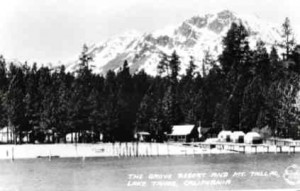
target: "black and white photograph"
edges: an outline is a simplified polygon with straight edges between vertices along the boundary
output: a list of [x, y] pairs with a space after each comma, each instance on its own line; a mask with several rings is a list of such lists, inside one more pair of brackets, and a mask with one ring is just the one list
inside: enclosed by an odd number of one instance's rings
[[111, 0], [0, 0], [0, 191], [203, 191], [295, 191], [300, 190], [300, 2], [296, 0]]

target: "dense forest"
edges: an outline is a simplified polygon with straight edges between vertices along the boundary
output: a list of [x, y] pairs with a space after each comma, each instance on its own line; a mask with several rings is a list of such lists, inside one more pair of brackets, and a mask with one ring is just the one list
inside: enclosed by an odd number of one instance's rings
[[210, 70], [199, 73], [192, 58], [184, 75], [179, 74], [181, 66], [180, 56], [175, 52], [171, 55], [163, 55], [157, 67], [158, 75], [154, 77], [148, 75], [143, 71], [131, 74], [126, 60], [118, 72], [110, 71], [104, 76], [92, 72], [92, 65], [93, 57], [88, 54], [88, 49], [85, 45], [80, 57], [79, 69], [73, 73], [66, 72], [64, 65], [55, 70], [47, 67], [39, 67], [35, 64], [30, 67], [26, 64], [18, 66], [13, 63], [7, 63], [2, 56], [0, 60], [0, 127], [9, 126], [16, 136], [23, 136], [24, 132], [32, 132], [34, 138], [43, 142], [44, 134], [48, 132], [55, 132], [57, 136], [62, 137], [71, 132], [104, 134], [104, 141], [132, 141], [136, 131], [147, 131], [159, 141], [163, 140], [164, 132], [170, 132], [172, 124], [197, 124], [201, 121], [202, 126], [222, 129], [250, 131], [254, 128], [270, 127], [274, 136], [287, 137], [299, 124], [299, 113], [296, 103], [297, 94], [300, 89], [300, 46], [295, 43], [288, 18], [282, 26], [282, 41], [275, 43], [269, 52], [263, 42], [259, 41], [255, 48], [250, 48], [248, 40], [249, 33], [242, 24], [234, 23], [223, 40], [224, 51], [216, 60], [207, 52], [202, 64], [210, 65]]

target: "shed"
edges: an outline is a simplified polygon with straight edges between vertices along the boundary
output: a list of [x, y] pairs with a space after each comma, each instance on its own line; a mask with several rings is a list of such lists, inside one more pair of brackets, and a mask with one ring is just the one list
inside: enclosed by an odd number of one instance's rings
[[10, 128], [6, 127], [5, 127], [1, 129], [0, 132], [0, 142], [3, 143], [8, 143], [13, 141], [13, 132]]
[[196, 125], [174, 125], [172, 128], [172, 133], [168, 134], [167, 135], [168, 141], [183, 142], [188, 142], [192, 139], [196, 139], [199, 138], [199, 133], [195, 126]]
[[241, 131], [234, 131], [231, 135], [231, 142], [238, 143], [244, 143], [244, 141], [245, 133]]
[[135, 134], [135, 137], [138, 141], [143, 142], [150, 141], [150, 136], [152, 135], [148, 132], [142, 131], [138, 132]]
[[232, 134], [232, 132], [230, 131], [226, 131], [225, 130], [221, 131], [218, 135], [218, 140], [221, 142], [230, 142]]
[[256, 132], [249, 132], [245, 135], [244, 139], [245, 143], [252, 144], [260, 144], [262, 143], [262, 139], [261, 135]]
[[66, 134], [66, 142], [69, 143], [78, 142], [79, 140], [79, 133], [77, 132], [73, 132]]

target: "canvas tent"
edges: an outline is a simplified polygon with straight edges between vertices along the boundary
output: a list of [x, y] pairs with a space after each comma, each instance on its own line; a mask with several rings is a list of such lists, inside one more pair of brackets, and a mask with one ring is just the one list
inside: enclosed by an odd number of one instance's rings
[[198, 138], [199, 134], [197, 128], [196, 130], [195, 125], [174, 125], [172, 128], [172, 133], [168, 134], [167, 135], [168, 141], [188, 142], [189, 141], [193, 138]]
[[262, 143], [262, 139], [261, 135], [256, 132], [248, 132], [245, 136], [244, 141], [246, 142], [244, 143], [251, 144], [260, 144]]
[[221, 131], [218, 135], [218, 140], [221, 142], [230, 142], [232, 134], [232, 132], [230, 131], [226, 131], [225, 130]]
[[241, 131], [234, 131], [231, 135], [231, 142], [238, 143], [244, 143], [244, 139], [245, 133]]

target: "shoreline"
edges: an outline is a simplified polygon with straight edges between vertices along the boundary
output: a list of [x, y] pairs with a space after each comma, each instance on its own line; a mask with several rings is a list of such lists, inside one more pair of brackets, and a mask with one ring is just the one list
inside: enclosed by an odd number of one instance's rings
[[232, 151], [217, 149], [218, 148], [209, 149], [200, 147], [190, 146], [186, 146], [181, 144], [175, 143], [133, 143], [104, 143], [88, 144], [84, 143], [76, 144], [37, 144], [11, 145], [0, 145], [0, 160], [6, 159], [10, 160], [19, 159], [46, 158], [75, 158], [98, 157], [136, 157], [159, 156], [191, 155], [214, 154], [218, 154], [237, 153]]
[[235, 154], [246, 153], [296, 153], [300, 152], [300, 147], [282, 146], [261, 144], [263, 145], [237, 144], [215, 143], [206, 144], [208, 143], [159, 143], [129, 142], [127, 143], [100, 143], [90, 144], [86, 143], [72, 144], [43, 144], [5, 145], [0, 145], [0, 160], [30, 159], [39, 158], [82, 158], [82, 159], [90, 157], [133, 157], [168, 156], [179, 156], [190, 155], [188, 156], [211, 154], [230, 154], [237, 153]]

